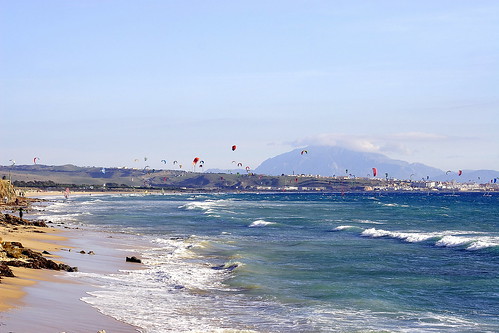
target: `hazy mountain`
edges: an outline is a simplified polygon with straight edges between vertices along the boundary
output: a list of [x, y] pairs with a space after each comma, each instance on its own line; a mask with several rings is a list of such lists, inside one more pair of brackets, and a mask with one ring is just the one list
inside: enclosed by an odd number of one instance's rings
[[388, 173], [388, 177], [400, 179], [420, 179], [430, 177], [430, 179], [438, 176], [445, 175], [445, 171], [418, 163], [409, 163], [404, 161], [391, 159], [381, 154], [373, 153], [358, 152], [338, 147], [324, 146], [309, 146], [311, 147], [297, 149], [268, 159], [255, 169], [255, 173], [272, 175], [291, 174], [306, 174], [326, 176], [338, 176], [353, 175], [359, 177], [372, 177], [372, 167], [377, 168], [377, 177], [384, 178]]

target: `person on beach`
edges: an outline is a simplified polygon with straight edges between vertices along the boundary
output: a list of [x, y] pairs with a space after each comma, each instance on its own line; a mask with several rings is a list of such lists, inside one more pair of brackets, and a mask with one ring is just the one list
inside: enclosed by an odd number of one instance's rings
[[19, 209], [19, 216], [21, 220], [23, 217], [23, 209], [21, 206]]

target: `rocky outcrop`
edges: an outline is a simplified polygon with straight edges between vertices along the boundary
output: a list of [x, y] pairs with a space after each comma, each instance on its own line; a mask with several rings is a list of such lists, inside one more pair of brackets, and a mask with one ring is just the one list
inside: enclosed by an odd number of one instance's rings
[[31, 221], [24, 219], [8, 214], [4, 214], [0, 213], [0, 224], [9, 225], [19, 225], [30, 226], [43, 227], [47, 227], [46, 223], [42, 221]]
[[6, 266], [18, 267], [22, 267], [34, 269], [41, 269], [62, 270], [70, 272], [76, 272], [78, 267], [70, 267], [69, 265], [58, 263], [44, 257], [42, 253], [30, 249], [24, 248], [22, 244], [18, 242], [2, 242], [0, 248], [0, 276], [13, 276], [12, 271]]
[[11, 269], [4, 263], [0, 262], [0, 279], [3, 275], [3, 277], [14, 277], [14, 275]]

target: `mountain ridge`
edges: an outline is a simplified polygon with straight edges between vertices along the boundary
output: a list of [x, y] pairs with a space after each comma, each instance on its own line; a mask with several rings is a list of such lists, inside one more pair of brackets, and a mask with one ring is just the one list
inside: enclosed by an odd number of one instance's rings
[[499, 176], [499, 172], [492, 170], [464, 170], [462, 176], [458, 176], [458, 170], [446, 171], [420, 163], [411, 163], [404, 161], [390, 158], [380, 153], [360, 152], [336, 146], [310, 146], [302, 148], [298, 148], [265, 160], [255, 169], [256, 173], [269, 175], [294, 174], [329, 176], [340, 176], [373, 177], [373, 168], [376, 168], [377, 174], [376, 178], [387, 178], [421, 180], [432, 180], [466, 182], [486, 182]]

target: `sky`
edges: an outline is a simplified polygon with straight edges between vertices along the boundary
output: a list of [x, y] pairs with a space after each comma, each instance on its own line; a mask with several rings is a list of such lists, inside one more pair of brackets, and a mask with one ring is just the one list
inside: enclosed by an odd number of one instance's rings
[[308, 145], [335, 145], [354, 150], [381, 153], [391, 158], [422, 163], [445, 170], [464, 169], [499, 169], [499, 2], [494, 0], [376, 0], [205, 1], [173, 0], [0, 0], [0, 165], [33, 164], [33, 157], [39, 157], [38, 163], [50, 165], [74, 164], [80, 166], [177, 168], [176, 160], [188, 171], [195, 156], [205, 161], [205, 168], [232, 169], [236, 160], [253, 169], [266, 159]]

